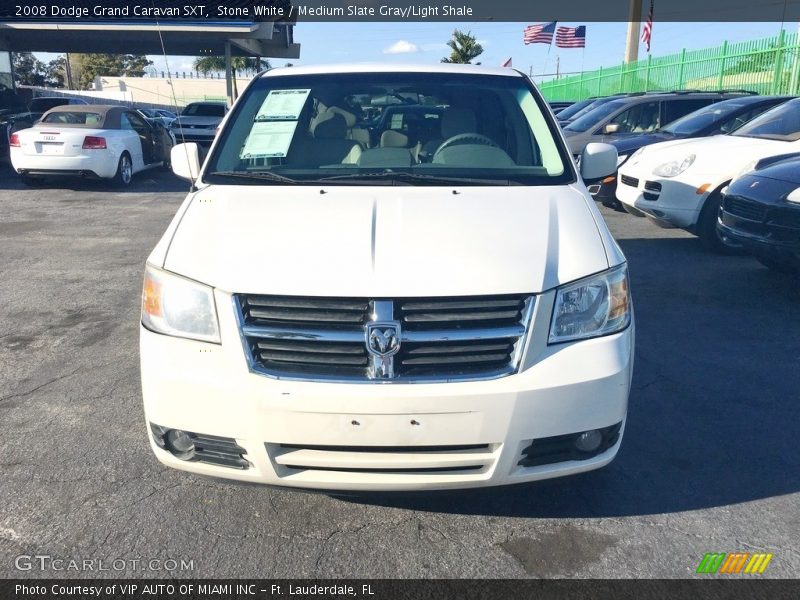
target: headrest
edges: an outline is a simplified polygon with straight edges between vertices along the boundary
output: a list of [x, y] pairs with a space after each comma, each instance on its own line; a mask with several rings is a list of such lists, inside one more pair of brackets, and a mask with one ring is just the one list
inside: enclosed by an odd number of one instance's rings
[[475, 115], [472, 110], [465, 108], [450, 107], [443, 112], [441, 119], [442, 138], [447, 139], [460, 134], [467, 133], [477, 133], [477, 123]]
[[347, 132], [347, 127], [345, 119], [342, 115], [328, 111], [318, 116], [317, 120], [313, 127], [312, 134], [315, 139], [345, 139]]
[[357, 121], [357, 117], [355, 114], [337, 106], [333, 106], [328, 109], [328, 112], [339, 114], [343, 116], [346, 122], [346, 127], [349, 129], [355, 125]]
[[392, 130], [387, 130], [382, 133], [380, 140], [380, 147], [407, 148], [409, 143], [409, 139], [408, 136], [400, 132]]

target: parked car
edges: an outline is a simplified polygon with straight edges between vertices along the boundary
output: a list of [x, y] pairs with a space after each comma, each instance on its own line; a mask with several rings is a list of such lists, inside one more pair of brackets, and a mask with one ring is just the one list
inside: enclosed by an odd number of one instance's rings
[[558, 117], [558, 121], [565, 126], [580, 117], [594, 109], [606, 103], [619, 98], [624, 97], [624, 94], [616, 94], [611, 96], [599, 97], [591, 97], [583, 101], [574, 104], [561, 112]]
[[41, 118], [43, 114], [53, 108], [66, 105], [77, 106], [88, 105], [88, 101], [78, 98], [59, 97], [55, 96], [53, 97], [39, 97], [33, 98], [28, 108], [28, 113], [27, 118], [32, 124], [37, 122]]
[[172, 123], [170, 129], [179, 143], [190, 141], [209, 146], [216, 135], [216, 131], [227, 111], [227, 105], [223, 102], [213, 102], [206, 101], [189, 103]]
[[174, 113], [163, 109], [141, 108], [137, 109], [145, 118], [152, 122], [158, 122], [169, 128], [172, 123], [178, 116]]
[[652, 218], [656, 224], [683, 228], [698, 235], [709, 248], [723, 252], [737, 251], [737, 247], [718, 235], [716, 224], [721, 201], [721, 190], [737, 175], [751, 170], [760, 159], [800, 151], [800, 99], [792, 99], [762, 114], [729, 135], [719, 135], [706, 138], [670, 141], [644, 147], [634, 153], [619, 170], [618, 199], [627, 207], [631, 207]]
[[782, 161], [766, 160], [765, 164], [736, 179], [722, 192], [722, 207], [717, 225], [720, 236], [740, 245], [768, 268], [794, 274], [800, 273], [800, 154], [794, 154]]
[[[621, 135], [609, 142], [617, 148], [619, 165], [622, 166], [633, 153], [642, 147], [665, 141], [703, 137], [733, 132], [753, 118], [779, 104], [792, 98], [788, 96], [743, 96], [710, 104], [650, 133]], [[616, 199], [617, 176], [610, 176], [598, 183], [588, 187], [595, 200], [608, 207], [622, 209], [623, 205]]]
[[561, 111], [573, 104], [573, 102], [565, 101], [550, 101], [548, 103], [553, 111], [553, 113], [557, 115]]
[[[423, 66], [371, 65], [276, 68], [257, 76], [237, 100], [202, 166], [194, 142], [173, 148], [173, 171], [196, 185], [147, 261], [143, 290], [140, 350], [144, 407], [151, 448], [164, 465], [205, 475], [295, 487], [347, 490], [419, 490], [500, 485], [553, 477], [599, 468], [612, 460], [621, 444], [632, 372], [633, 320], [625, 259], [588, 194], [545, 101], [527, 77], [512, 70], [471, 65], [436, 64]], [[431, 163], [417, 161], [414, 140], [387, 128], [371, 146], [358, 143], [347, 130], [360, 125], [340, 112], [356, 98], [380, 111], [390, 106], [369, 101], [409, 90], [443, 112]], [[611, 146], [588, 145], [580, 165], [583, 178], [594, 179], [614, 171], [617, 153]]]
[[575, 156], [579, 155], [587, 143], [611, 141], [624, 134], [651, 132], [707, 105], [726, 99], [743, 96], [742, 92], [656, 92], [650, 93], [624, 96], [609, 101], [579, 117], [564, 127], [564, 132], [569, 146]]
[[29, 127], [32, 123], [28, 121], [26, 116], [27, 110], [24, 103], [13, 89], [2, 87], [0, 90], [0, 163], [8, 162], [9, 156], [9, 139], [11, 134], [21, 127]]
[[42, 177], [65, 176], [111, 179], [120, 186], [127, 186], [131, 181], [132, 175], [143, 170], [168, 164], [172, 146], [170, 137], [165, 129], [152, 127], [136, 111], [120, 106], [90, 105], [86, 106], [68, 105], [50, 109], [34, 127], [15, 132], [10, 139], [11, 160], [13, 167], [26, 183], [33, 183]]

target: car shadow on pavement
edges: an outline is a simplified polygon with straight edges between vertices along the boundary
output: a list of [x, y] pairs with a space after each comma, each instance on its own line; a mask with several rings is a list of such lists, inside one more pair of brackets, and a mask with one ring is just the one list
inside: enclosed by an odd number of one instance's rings
[[411, 494], [365, 494], [343, 498], [351, 501], [441, 513], [522, 517], [607, 517], [678, 512], [741, 503], [800, 491], [800, 393], [800, 316], [800, 283], [771, 272], [749, 257], [727, 257], [705, 253], [694, 237], [619, 240], [629, 261], [636, 320], [636, 363], [625, 435], [618, 457], [606, 468], [576, 476], [495, 489]]
[[60, 190], [102, 192], [115, 193], [134, 193], [160, 191], [165, 192], [171, 192], [188, 191], [190, 183], [177, 177], [173, 173], [162, 168], [151, 169], [135, 174], [129, 186], [124, 188], [117, 187], [109, 180], [87, 179], [63, 177], [59, 178], [45, 178], [30, 186], [25, 184], [19, 176], [8, 165], [0, 165], [0, 190]]

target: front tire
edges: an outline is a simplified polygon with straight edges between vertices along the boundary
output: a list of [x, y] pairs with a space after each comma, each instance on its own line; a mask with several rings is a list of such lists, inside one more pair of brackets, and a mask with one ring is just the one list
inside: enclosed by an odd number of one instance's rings
[[120, 158], [117, 171], [111, 182], [117, 187], [128, 187], [131, 183], [133, 171], [130, 155], [124, 151]]
[[722, 199], [722, 195], [718, 189], [707, 198], [699, 216], [696, 228], [696, 232], [705, 248], [717, 253], [727, 255], [738, 255], [743, 254], [743, 249], [741, 245], [729, 239], [720, 233], [717, 227], [718, 215], [721, 207]]

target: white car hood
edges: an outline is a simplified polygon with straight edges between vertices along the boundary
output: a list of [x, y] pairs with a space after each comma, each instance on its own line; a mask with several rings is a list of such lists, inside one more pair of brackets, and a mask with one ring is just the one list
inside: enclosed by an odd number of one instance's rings
[[467, 187], [455, 190], [449, 187], [333, 186], [323, 189], [309, 186], [211, 186], [198, 191], [189, 202], [166, 252], [163, 268], [229, 292], [286, 295], [380, 297], [447, 296], [539, 292], [608, 268], [609, 264], [598, 227], [584, 195], [572, 187]]
[[706, 179], [708, 175], [715, 175], [717, 180], [729, 179], [754, 159], [796, 151], [799, 144], [767, 139], [728, 135], [718, 135], [713, 137], [669, 141], [647, 146], [641, 154], [621, 167], [620, 172], [642, 177], [650, 176], [654, 168], [667, 162], [675, 160], [680, 161], [692, 153], [696, 156], [695, 161], [687, 170], [675, 179], [691, 178], [696, 174], [702, 174]]

